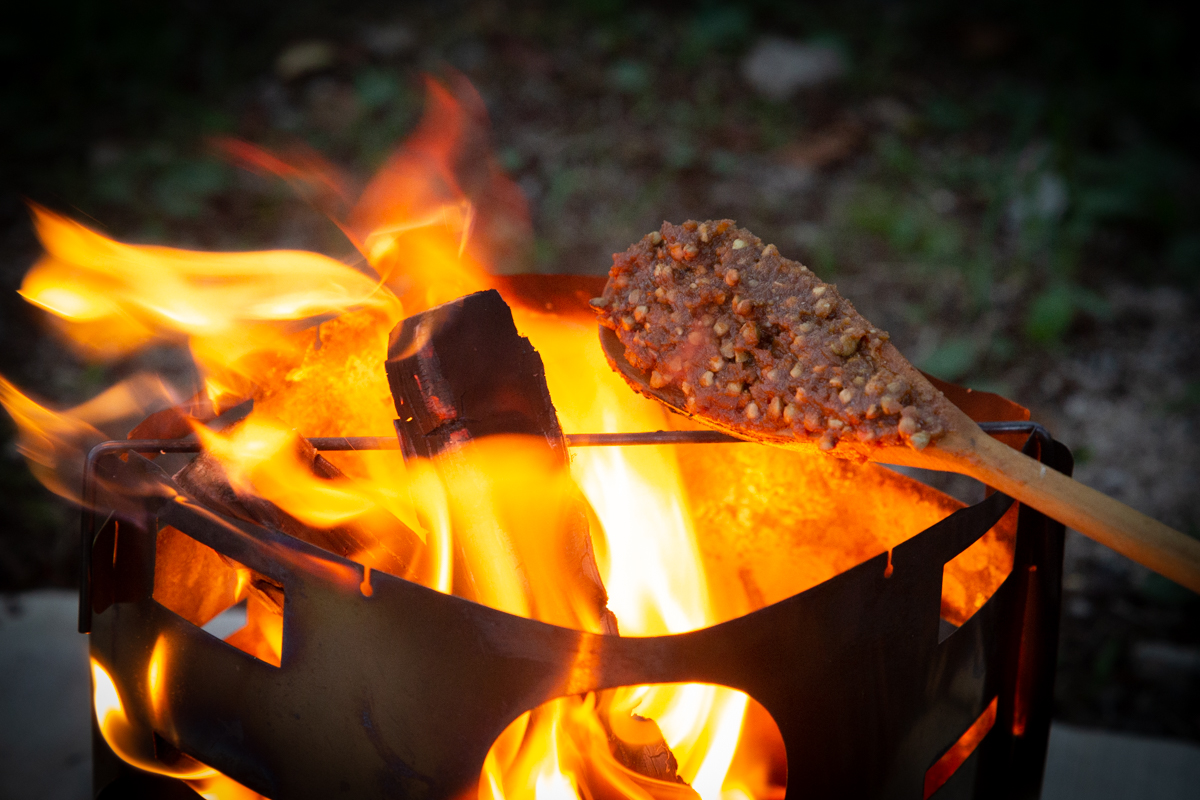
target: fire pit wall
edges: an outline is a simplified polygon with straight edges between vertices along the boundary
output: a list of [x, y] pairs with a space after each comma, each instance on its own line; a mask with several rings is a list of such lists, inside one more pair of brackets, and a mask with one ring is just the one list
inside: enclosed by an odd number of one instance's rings
[[[111, 676], [122, 705], [117, 735], [125, 761], [112, 752], [93, 715], [95, 790], [107, 798], [144, 790], [168, 796], [184, 787], [143, 770], [179, 775], [193, 757], [271, 798], [382, 797], [443, 798], [469, 791], [496, 736], [521, 713], [555, 697], [622, 685], [673, 682], [708, 682], [743, 690], [771, 713], [786, 743], [788, 796], [937, 798], [1038, 797], [1051, 715], [1061, 584], [1063, 526], [997, 492], [917, 533], [882, 531], [878, 540], [897, 544], [825, 579], [820, 570], [841, 570], [836, 560], [807, 572], [797, 563], [792, 586], [811, 587], [785, 597], [766, 569], [756, 576], [762, 608], [691, 634], [649, 638], [598, 636], [520, 618], [374, 571], [278, 532], [221, 516], [190, 500], [156, 464], [137, 454], [109, 453], [94, 461], [97, 513], [85, 513], [81, 629], [91, 633], [91, 657]], [[277, 666], [219, 640], [154, 600], [158, 531], [168, 526], [272, 581], [284, 594], [282, 652]], [[746, 539], [762, 522], [752, 509], [741, 514], [742, 531], [722, 518], [722, 492], [702, 490], [722, 470], [732, 486], [748, 487], [773, 509], [775, 529], [804, 523], [778, 503], [792, 491], [788, 470], [799, 456], [748, 444], [686, 445], [685, 469], [701, 539], [712, 549], [733, 552], [715, 531]], [[944, 566], [988, 533], [1011, 522], [1016, 513], [1012, 569], [986, 601], [957, 627], [944, 618]], [[938, 384], [966, 412], [1050, 467], [1070, 473], [1071, 453], [1028, 419], [1026, 410], [994, 395]], [[598, 293], [593, 279], [517, 277], [501, 288], [507, 299], [555, 314], [586, 315], [586, 299]], [[822, 485], [834, 493], [872, 492], [856, 476], [857, 466], [822, 466]], [[876, 477], [919, 502], [953, 508], [954, 502], [901, 475]], [[754, 558], [752, 546], [715, 569], [738, 575], [737, 558]], [[796, 492], [794, 507], [821, 502]], [[144, 754], [137, 770], [126, 763], [130, 752]], [[836, 521], [824, 521], [824, 536], [837, 534]], [[806, 542], [806, 530], [791, 530], [792, 542]], [[807, 561], [802, 547], [782, 554]]]

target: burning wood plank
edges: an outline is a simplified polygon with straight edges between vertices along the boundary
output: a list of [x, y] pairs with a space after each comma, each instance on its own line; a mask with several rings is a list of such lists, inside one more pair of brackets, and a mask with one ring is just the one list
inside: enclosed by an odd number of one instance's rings
[[[526, 485], [515, 514], [504, 515], [506, 545], [518, 551], [519, 584], [532, 588], [530, 614], [544, 621], [617, 635], [617, 619], [607, 608], [607, 596], [594, 555], [585, 499], [569, 479], [567, 448], [547, 386], [543, 362], [531, 343], [517, 332], [510, 310], [496, 290], [471, 294], [405, 320], [392, 332], [386, 368], [397, 412], [396, 430], [406, 459], [427, 458], [434, 464], [449, 493], [456, 538], [454, 593], [503, 608], [485, 570], [472, 570], [471, 544], [459, 541], [496, 533], [474, 514], [482, 507], [472, 495], [481, 489], [470, 453], [465, 452], [471, 443], [486, 437], [512, 435], [527, 437], [524, 445], [542, 452], [566, 481]], [[675, 758], [654, 722], [630, 716], [623, 725], [637, 728], [636, 741], [626, 741], [611, 728], [608, 711], [601, 715], [613, 757], [633, 773], [680, 786], [685, 795], [694, 795], [678, 778]], [[564, 604], [538, 602], [552, 582], [569, 601]], [[533, 525], [534, 548], [522, 547], [520, 528]], [[560, 513], [548, 516], [532, 507], [562, 502]], [[548, 483], [572, 487], [562, 499]], [[531, 550], [554, 553], [548, 565]], [[572, 598], [583, 598], [585, 608], [569, 602]], [[494, 571], [496, 563], [479, 565]]]
[[517, 333], [509, 307], [494, 289], [469, 295], [405, 319], [392, 332], [386, 369], [399, 418], [396, 426], [407, 457], [436, 455], [461, 442], [497, 434], [521, 434], [545, 438], [546, 446], [566, 464], [566, 446], [546, 384], [544, 365], [529, 340]]
[[[275, 529], [341, 556], [355, 560], [364, 551], [371, 551], [370, 567], [401, 577], [411, 577], [424, 557], [424, 546], [415, 533], [386, 511], [378, 508], [349, 523], [330, 528], [320, 528], [309, 525], [287, 513], [271, 502], [250, 492], [242, 491], [232, 483], [226, 470], [215, 455], [205, 451], [175, 474], [174, 481], [197, 501], [222, 514]], [[295, 448], [302, 462], [308, 464], [315, 476], [330, 480], [342, 477], [340, 470], [317, 452], [308, 441], [297, 435], [289, 443]]]
[[[429, 566], [424, 545], [415, 533], [383, 508], [376, 508], [340, 525], [326, 528], [306, 524], [267, 499], [234, 482], [216, 454], [205, 450], [173, 475], [176, 484], [194, 500], [218, 513], [282, 532], [336, 554], [360, 562], [373, 569], [416, 580], [426, 577], [421, 571]], [[212, 563], [214, 559], [233, 569], [244, 568], [167, 525], [158, 533], [159, 562], [167, 552], [166, 564], [160, 563], [155, 573], [155, 598], [198, 626], [207, 622], [216, 606], [224, 605], [233, 586]], [[223, 414], [201, 393], [185, 403], [153, 413], [129, 432], [129, 439], [178, 439], [192, 433], [198, 425], [211, 423]], [[293, 448], [300, 463], [306, 466], [315, 478], [333, 481], [344, 477], [338, 468], [318, 453], [306, 439], [292, 433], [284, 446]], [[282, 585], [251, 569], [245, 586], [260, 603], [259, 612], [281, 615], [285, 598]], [[245, 417], [252, 404], [241, 402], [230, 406], [223, 417]], [[227, 433], [243, 424], [242, 418], [224, 428]], [[170, 577], [162, 573], [164, 565], [170, 570]]]
[[[152, 413], [130, 431], [127, 436], [128, 439], [175, 439], [184, 437], [192, 433], [194, 424], [204, 424], [216, 419], [219, 413], [210, 400], [202, 393], [198, 393], [185, 403]], [[150, 453], [145, 456], [153, 461], [157, 454]]]
[[[474, 568], [462, 548], [472, 546], [471, 538], [492, 535], [477, 529], [482, 522], [466, 512], [480, 486], [468, 477], [478, 474], [463, 447], [486, 437], [520, 435], [522, 457], [541, 458], [548, 477], [560, 476], [569, 484], [566, 444], [548, 390], [542, 361], [530, 342], [517, 332], [510, 309], [495, 290], [468, 295], [402, 321], [392, 333], [386, 369], [398, 416], [396, 427], [405, 459], [429, 458], [442, 478], [456, 516], [455, 592], [488, 603], [489, 588], [479, 584], [493, 579]], [[544, 566], [568, 602], [553, 612], [541, 605], [543, 621], [575, 626], [583, 624], [603, 632], [616, 633], [616, 620], [610, 611], [592, 547], [585, 500], [572, 483], [569, 497], [555, 497], [545, 486], [524, 485], [522, 498], [511, 498], [511, 512], [499, 524], [510, 541], [503, 547], [521, 549], [518, 531], [536, 520], [546, 520], [546, 508], [560, 502], [558, 518], [549, 530], [532, 531], [535, 540], [517, 557], [515, 582], [528, 590], [535, 573]], [[584, 606], [573, 620], [568, 610], [582, 597]], [[535, 568], [529, 563], [534, 555], [551, 563]]]

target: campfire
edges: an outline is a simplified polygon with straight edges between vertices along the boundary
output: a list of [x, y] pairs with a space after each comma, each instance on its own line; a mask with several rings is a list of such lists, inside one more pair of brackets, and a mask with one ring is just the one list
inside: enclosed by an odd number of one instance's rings
[[[222, 145], [243, 164], [283, 176], [334, 217], [364, 260], [352, 265], [310, 252], [208, 253], [118, 243], [47, 209], [33, 210], [45, 253], [21, 288], [84, 353], [111, 359], [163, 341], [188, 344], [201, 389], [189, 397], [155, 376], [137, 375], [75, 410], [53, 412], [3, 382], [0, 398], [21, 429], [21, 447], [44, 484], [84, 506], [81, 629], [91, 633], [99, 789], [152, 774], [183, 781], [206, 798], [383, 797], [768, 799], [789, 796], [970, 796], [977, 785], [1023, 792], [1041, 784], [1057, 632], [1062, 527], [996, 493], [970, 507], [889, 469], [726, 440], [634, 394], [606, 363], [588, 305], [602, 279], [495, 274], [527, 225], [521, 196], [487, 155], [479, 97], [431, 81], [424, 122], [357, 198], [336, 170], [309, 153], [272, 154], [240, 142]], [[938, 385], [951, 399], [1013, 445], [1069, 470], [1069, 454], [1002, 398]]]

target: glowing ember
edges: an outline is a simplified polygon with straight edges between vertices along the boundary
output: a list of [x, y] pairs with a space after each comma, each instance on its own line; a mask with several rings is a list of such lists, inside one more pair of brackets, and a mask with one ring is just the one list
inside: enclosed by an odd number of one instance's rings
[[[46, 255], [27, 275], [21, 294], [53, 316], [69, 339], [99, 358], [123, 355], [158, 340], [187, 342], [207, 395], [219, 409], [253, 398], [251, 416], [224, 432], [194, 425], [207, 457], [216, 458], [235, 492], [267, 501], [310, 529], [353, 528], [374, 537], [350, 556], [368, 568], [401, 573], [379, 520], [416, 533], [419, 567], [401, 576], [514, 613], [592, 632], [603, 628], [587, 601], [564, 592], [560, 567], [547, 558], [546, 540], [573, 509], [589, 520], [599, 569], [623, 636], [653, 636], [699, 629], [796, 593], [887, 549], [950, 513], [957, 504], [935, 493], [918, 494], [879, 468], [839, 465], [747, 444], [720, 450], [721, 457], [681, 461], [669, 447], [603, 448], [575, 452], [568, 474], [517, 437], [480, 439], [464, 447], [462, 479], [472, 490], [454, 493], [424, 461], [405, 464], [396, 451], [330, 454], [343, 475], [321, 478], [295, 448], [296, 436], [392, 435], [393, 408], [383, 367], [389, 330], [404, 316], [493, 283], [488, 271], [527, 227], [521, 195], [480, 148], [483, 130], [480, 99], [465, 87], [456, 94], [431, 80], [427, 117], [339, 223], [367, 261], [361, 269], [316, 254], [287, 251], [215, 254], [117, 243], [46, 209], [33, 210]], [[783, 748], [769, 715], [739, 691], [691, 684], [629, 687], [556, 700], [521, 716], [497, 739], [486, 761], [478, 792], [486, 800], [610, 796], [729, 800], [782, 797]], [[549, 388], [565, 431], [652, 431], [669, 425], [660, 406], [634, 395], [603, 361], [591, 315], [517, 306], [513, 317], [544, 359]], [[117, 420], [140, 417], [188, 397], [144, 376], [127, 382], [76, 410], [50, 412], [0, 378], [0, 401], [19, 424], [22, 450], [43, 483], [75, 499], [82, 456]], [[237, 600], [249, 599], [248, 624], [227, 641], [279, 665], [282, 613], [245, 568], [235, 568], [172, 528], [161, 530], [154, 597], [199, 625]], [[154, 720], [130, 719], [110, 673], [93, 661], [96, 715], [105, 739], [118, 756], [140, 768], [185, 779], [206, 798], [248, 798], [256, 795], [185, 755], [172, 766], [155, 759], [148, 731], [171, 732], [171, 652], [161, 640], [150, 658], [146, 679]], [[308, 157], [297, 163], [233, 142], [226, 149], [250, 165], [345, 194], [335, 170]], [[964, 619], [991, 588], [973, 589], [966, 574], [955, 578], [955, 604]], [[747, 480], [732, 482], [718, 472], [723, 463]], [[867, 509], [859, 501], [869, 486], [880, 497]], [[994, 547], [1011, 554], [1011, 542], [998, 535]]]

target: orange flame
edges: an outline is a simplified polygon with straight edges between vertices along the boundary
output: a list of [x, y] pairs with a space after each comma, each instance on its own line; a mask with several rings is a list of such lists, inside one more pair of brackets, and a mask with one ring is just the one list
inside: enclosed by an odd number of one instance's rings
[[301, 458], [294, 446], [295, 432], [275, 421], [254, 414], [229, 435], [212, 431], [200, 424], [193, 427], [203, 447], [221, 461], [234, 488], [267, 500], [304, 522], [318, 528], [330, 528], [382, 507], [420, 530], [405, 491], [389, 482], [362, 481], [350, 478], [318, 478]]
[[35, 475], [43, 484], [62, 497], [78, 502], [84, 458], [91, 447], [105, 440], [121, 436], [134, 424], [155, 410], [177, 404], [179, 400], [162, 381], [148, 374], [141, 374], [124, 381], [85, 403], [65, 411], [55, 411], [39, 404], [0, 375], [0, 403], [18, 426], [18, 448]]
[[[480, 792], [490, 800], [536, 797], [540, 791], [586, 784], [600, 773], [630, 797], [678, 793], [678, 784], [662, 786], [633, 777], [612, 758], [604, 728], [594, 713], [597, 704], [607, 707], [607, 727], [625, 741], [637, 741], [639, 719], [655, 720], [659, 734], [678, 762], [677, 775], [705, 800], [718, 800], [739, 778], [729, 774], [747, 707], [747, 696], [729, 688], [698, 685], [629, 687], [582, 700], [563, 699], [510, 725], [489, 758]], [[617, 615], [623, 635], [651, 636], [696, 630], [741, 612], [721, 607], [711, 596], [673, 447], [636, 447], [580, 449], [573, 454], [572, 473], [602, 525], [593, 531], [610, 609]], [[631, 394], [621, 379], [609, 369], [596, 342], [591, 319], [564, 318], [523, 308], [513, 310], [518, 326], [538, 348], [546, 367], [547, 380], [564, 429], [613, 432], [661, 429], [668, 423], [660, 406]], [[521, 736], [525, 744], [506, 760], [504, 738]], [[744, 776], [742, 782], [760, 783]]]
[[106, 669], [94, 657], [91, 661], [94, 705], [96, 719], [102, 735], [109, 747], [123, 760], [148, 772], [186, 779], [201, 779], [216, 776], [216, 771], [185, 756], [176, 765], [168, 766], [155, 758], [152, 739], [148, 735], [144, 727], [132, 723], [127, 714], [116, 684]]
[[[121, 244], [40, 207], [33, 212], [47, 255], [27, 274], [21, 294], [51, 314], [70, 338], [95, 356], [123, 355], [157, 340], [186, 341], [213, 402], [253, 397], [255, 410], [238, 427], [218, 432], [195, 426], [205, 451], [219, 461], [235, 491], [267, 501], [311, 528], [328, 529], [386, 513], [415, 531], [428, 556], [417, 580], [513, 613], [589, 631], [606, 631], [604, 613], [553, 557], [555, 540], [586, 519], [608, 601], [624, 635], [652, 636], [696, 630], [806, 588], [899, 542], [952, 510], [934, 501], [868, 512], [897, 520], [888, 539], [865, 533], [847, 544], [842, 530], [803, 518], [777, 513], [770, 504], [791, 490], [777, 476], [801, 469], [795, 454], [757, 456], [763, 485], [752, 495], [722, 498], [733, 521], [705, 516], [689, 493], [701, 467], [684, 468], [673, 447], [599, 448], [575, 451], [568, 469], [528, 439], [497, 437], [471, 442], [456, 451], [453, 485], [435, 460], [404, 463], [397, 452], [329, 454], [344, 475], [320, 478], [294, 448], [295, 436], [391, 435], [394, 414], [384, 369], [389, 331], [403, 315], [487, 286], [528, 235], [524, 201], [487, 152], [482, 102], [471, 87], [427, 81], [428, 109], [420, 125], [338, 223], [369, 264], [361, 270], [318, 254], [289, 251], [214, 254]], [[609, 796], [735, 800], [781, 797], [782, 746], [767, 713], [741, 693], [724, 687], [687, 684], [631, 687], [556, 700], [521, 716], [495, 741], [479, 779], [480, 800]], [[517, 326], [541, 352], [551, 394], [565, 431], [652, 431], [669, 425], [661, 406], [634, 395], [603, 361], [592, 319], [514, 307]], [[22, 450], [44, 483], [71, 497], [81, 456], [115, 419], [171, 397], [165, 386], [139, 378], [71, 412], [49, 412], [0, 378], [0, 401], [19, 424]], [[207, 798], [244, 798], [254, 794], [195, 761], [163, 766], [145, 746], [148, 722], [131, 718], [110, 675], [94, 660], [96, 717], [113, 752], [138, 767], [185, 778]], [[311, 153], [276, 156], [242, 143], [224, 143], [226, 151], [257, 169], [274, 172], [320, 196], [328, 209], [349, 204], [343, 178]], [[726, 534], [791, 552], [785, 536], [801, 529], [820, 542], [798, 568], [764, 567], [747, 578], [710, 556]], [[188, 603], [196, 608], [223, 608], [220, 599], [244, 597], [247, 578], [212, 554], [213, 577], [190, 575]], [[249, 624], [229, 640], [278, 665], [282, 638], [280, 617], [252, 605]], [[161, 640], [151, 655], [146, 680], [154, 723], [169, 732], [170, 649]], [[982, 603], [983, 591], [955, 571], [958, 605]], [[382, 563], [369, 547], [354, 556], [372, 570]], [[170, 572], [158, 564], [154, 596]], [[887, 483], [879, 474], [861, 472], [854, 479]], [[160, 559], [171, 552], [160, 537]]]
[[[177, 334], [205, 338], [243, 330], [247, 324], [296, 320], [339, 312], [371, 302], [387, 303], [372, 279], [332, 258], [304, 251], [275, 251], [236, 253], [209, 253], [161, 247], [120, 244], [46, 209], [34, 205], [35, 225], [47, 254], [25, 276], [20, 293], [32, 303], [79, 327], [67, 328], [80, 343], [95, 350], [120, 355], [163, 335]], [[103, 330], [104, 339], [92, 335]]]
[[[58, 318], [65, 334], [95, 356], [120, 355], [159, 340], [186, 340], [212, 399], [253, 396], [255, 412], [235, 429], [221, 433], [195, 426], [205, 450], [220, 461], [234, 490], [265, 499], [307, 525], [328, 529], [382, 508], [417, 532], [433, 555], [426, 580], [441, 591], [467, 591], [478, 600], [513, 613], [593, 631], [605, 630], [599, 609], [565, 583], [545, 539], [589, 503], [601, 525], [592, 531], [610, 600], [626, 634], [651, 635], [697, 629], [728, 613], [712, 606], [672, 450], [659, 447], [578, 454], [569, 472], [537, 447], [514, 437], [474, 441], [457, 453], [454, 487], [430, 462], [402, 465], [394, 453], [335, 455], [344, 478], [318, 478], [290, 445], [297, 429], [307, 435], [388, 434], [393, 414], [383, 369], [388, 333], [401, 316], [401, 300], [411, 312], [490, 285], [489, 273], [527, 230], [523, 199], [485, 151], [482, 103], [472, 89], [428, 81], [429, 107], [421, 125], [364, 192], [341, 225], [379, 278], [317, 254], [290, 252], [215, 254], [120, 244], [40, 207], [33, 211], [47, 254], [27, 275], [21, 294]], [[678, 761], [678, 774], [707, 800], [720, 798], [746, 712], [746, 696], [720, 687], [662, 685], [561, 700], [526, 716], [528, 733], [503, 735], [481, 781], [481, 793], [499, 798], [535, 792], [591, 794], [593, 782], [638, 797], [665, 789], [614, 760], [609, 733], [633, 746], [661, 740]], [[636, 430], [663, 426], [662, 410], [630, 397], [600, 359], [591, 325], [518, 312], [518, 322], [542, 349], [555, 399], [567, 429]], [[17, 419], [47, 482], [53, 482], [86, 441], [100, 439], [80, 413], [50, 413], [3, 383], [0, 397]], [[239, 158], [344, 200], [344, 182], [311, 157], [287, 161], [247, 146], [226, 144]], [[108, 675], [97, 664], [98, 710], [116, 752], [139, 766], [151, 762], [123, 741], [139, 729], [127, 720]], [[170, 717], [163, 701], [169, 653], [156, 647], [147, 678], [154, 714]], [[278, 635], [250, 626], [238, 632], [239, 646], [278, 658]], [[180, 777], [213, 782], [217, 773], [198, 767]], [[456, 583], [455, 552], [461, 555], [471, 585]], [[538, 486], [537, 503], [528, 502], [531, 486]], [[314, 334], [302, 328], [324, 318]]]
[[503, 266], [504, 259], [518, 253], [529, 237], [527, 208], [521, 191], [502, 172], [488, 150], [486, 112], [481, 98], [465, 79], [456, 80], [453, 91], [432, 79], [426, 78], [427, 108], [418, 129], [373, 179], [351, 213], [346, 228], [373, 266], [400, 295], [425, 308], [492, 285], [487, 271]]

